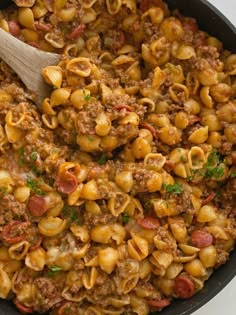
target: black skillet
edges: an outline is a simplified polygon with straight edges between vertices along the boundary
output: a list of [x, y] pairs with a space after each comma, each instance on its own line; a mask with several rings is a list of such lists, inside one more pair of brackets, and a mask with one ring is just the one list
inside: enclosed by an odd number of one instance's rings
[[[180, 12], [187, 16], [191, 16], [196, 18], [199, 24], [201, 29], [218, 38], [224, 43], [224, 47], [232, 52], [236, 53], [236, 28], [227, 20], [223, 14], [218, 11], [215, 7], [205, 0], [165, 0], [171, 9], [179, 8]], [[204, 288], [198, 293], [190, 299], [186, 300], [176, 300], [172, 302], [170, 306], [166, 308], [161, 312], [157, 312], [156, 315], [189, 315], [191, 314], [205, 304], [215, 296], [233, 279], [236, 274], [236, 250], [231, 253], [229, 261], [224, 265], [215, 271], [213, 275], [205, 284]], [[4, 300], [0, 300], [0, 315], [21, 315], [16, 309], [11, 302]], [[7, 7], [12, 2], [9, 0], [0, 0], [0, 9]], [[227, 305], [226, 307], [226, 314], [227, 312]]]

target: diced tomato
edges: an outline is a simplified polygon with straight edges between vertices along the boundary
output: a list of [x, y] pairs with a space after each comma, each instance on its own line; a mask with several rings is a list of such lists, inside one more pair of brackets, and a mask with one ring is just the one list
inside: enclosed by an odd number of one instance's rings
[[141, 128], [149, 130], [152, 134], [154, 139], [158, 138], [157, 137], [157, 133], [155, 128], [151, 125], [149, 123], [143, 122], [144, 123], [140, 123], [140, 126]]
[[13, 20], [9, 21], [8, 20], [8, 25], [10, 34], [16, 37], [18, 37], [20, 34], [20, 27], [17, 21]]
[[163, 299], [159, 300], [154, 299], [150, 300], [147, 300], [148, 305], [154, 308], [158, 308], [156, 309], [160, 310], [165, 307], [169, 305], [170, 305], [170, 300], [168, 299]]
[[26, 314], [30, 314], [34, 312], [33, 308], [31, 307], [26, 307], [18, 302], [15, 301], [15, 304], [18, 310], [23, 313]]
[[203, 202], [201, 204], [202, 206], [207, 204], [213, 200], [216, 196], [216, 195], [217, 194], [212, 191], [208, 196], [208, 197], [201, 201]]
[[55, 186], [56, 186], [58, 191], [62, 193], [69, 194], [76, 190], [76, 189], [78, 182], [76, 176], [71, 173], [68, 171], [64, 171], [58, 175], [55, 182]]
[[13, 244], [21, 241], [25, 239], [26, 235], [26, 230], [30, 223], [28, 222], [13, 221], [3, 227], [2, 232], [2, 240], [7, 243], [9, 244]]
[[116, 105], [112, 108], [115, 110], [119, 110], [126, 109], [126, 111], [131, 112], [132, 112], [132, 108], [128, 105]]
[[191, 243], [194, 247], [195, 246], [199, 248], [203, 248], [212, 245], [213, 241], [214, 241], [213, 237], [209, 232], [202, 230], [196, 230], [191, 233]]
[[160, 227], [160, 223], [159, 219], [151, 216], [147, 216], [141, 219], [137, 219], [139, 220], [137, 221], [139, 225], [146, 229], [158, 229], [156, 228]]
[[39, 195], [31, 195], [29, 199], [28, 206], [29, 212], [30, 212], [32, 216], [38, 217], [43, 215], [46, 211], [47, 209], [46, 205], [46, 201], [44, 197]]
[[86, 27], [85, 24], [81, 24], [75, 28], [74, 29], [72, 32], [66, 35], [67, 39], [71, 40], [76, 39], [81, 36], [84, 32]]
[[195, 290], [193, 281], [186, 275], [180, 275], [175, 279], [174, 286], [174, 291], [177, 297], [182, 299], [186, 299], [191, 298], [194, 294]]
[[162, 0], [141, 0], [140, 6], [140, 10], [143, 12], [147, 11], [150, 8], [154, 6], [164, 8], [164, 5]]

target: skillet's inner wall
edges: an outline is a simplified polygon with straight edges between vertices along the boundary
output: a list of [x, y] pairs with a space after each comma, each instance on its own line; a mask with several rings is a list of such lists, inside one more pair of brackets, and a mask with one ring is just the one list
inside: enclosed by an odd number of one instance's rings
[[0, 174], [1, 200], [1, 253], [4, 258], [1, 273], [4, 283], [1, 294], [4, 298], [14, 293], [17, 308], [24, 312], [50, 312], [54, 314], [79, 313], [114, 314], [144, 314], [167, 307], [174, 298], [188, 299], [200, 290], [214, 269], [225, 263], [234, 245], [235, 233], [235, 78], [236, 56], [223, 50], [222, 42], [200, 30], [195, 20], [170, 11], [164, 2], [154, 1], [115, 3], [108, 1], [77, 1], [65, 2], [31, 1], [1, 12], [1, 27], [20, 39], [40, 49], [60, 53], [64, 56], [59, 65], [43, 69], [44, 79], [55, 88], [50, 96], [44, 100], [40, 109], [34, 107], [34, 97], [23, 86], [8, 66], [1, 61], [1, 167]]

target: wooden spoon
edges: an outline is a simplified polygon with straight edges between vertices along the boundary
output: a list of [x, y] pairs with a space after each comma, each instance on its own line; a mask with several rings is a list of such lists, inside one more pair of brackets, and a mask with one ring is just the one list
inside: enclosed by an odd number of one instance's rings
[[54, 65], [58, 63], [61, 56], [57, 54], [53, 53], [45, 52], [31, 46], [19, 40], [7, 32], [0, 28], [0, 58], [6, 63], [15, 71], [26, 87], [36, 95], [36, 102], [39, 106], [45, 97], [49, 96], [51, 88], [44, 80], [42, 76], [42, 68], [43, 68], [49, 65]]

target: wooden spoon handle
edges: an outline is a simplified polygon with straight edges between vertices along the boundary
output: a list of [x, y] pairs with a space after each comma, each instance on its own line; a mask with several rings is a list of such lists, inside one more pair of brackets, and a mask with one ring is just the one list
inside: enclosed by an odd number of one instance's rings
[[49, 65], [54, 65], [58, 63], [60, 59], [60, 55], [52, 53], [42, 51], [31, 46], [19, 40], [7, 32], [0, 28], [0, 58], [3, 60], [16, 72], [28, 89], [34, 91], [36, 95], [40, 97], [41, 89], [45, 89], [45, 84], [42, 77], [41, 72], [42, 68]]

